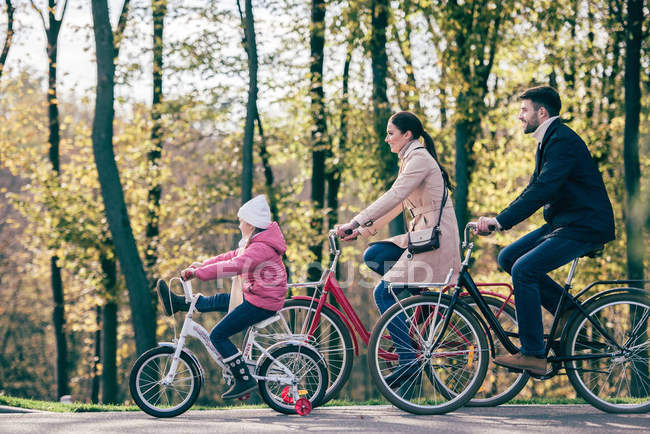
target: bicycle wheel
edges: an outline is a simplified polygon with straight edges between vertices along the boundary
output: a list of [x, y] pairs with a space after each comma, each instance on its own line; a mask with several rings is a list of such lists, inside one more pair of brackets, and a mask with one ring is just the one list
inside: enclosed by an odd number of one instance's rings
[[258, 380], [260, 394], [269, 407], [284, 414], [296, 414], [294, 399], [291, 395], [291, 382], [274, 380], [274, 376], [280, 378], [287, 377], [285, 367], [294, 375], [297, 382], [298, 393], [300, 398], [308, 399], [314, 407], [322, 404], [328, 382], [328, 374], [326, 366], [316, 352], [304, 346], [296, 345], [287, 345], [271, 352], [270, 356], [265, 359], [258, 370], [258, 376], [263, 377], [268, 377], [264, 380]]
[[650, 411], [650, 393], [649, 360], [650, 341], [648, 337], [650, 298], [642, 295], [625, 293], [606, 296], [584, 307], [589, 316], [615, 340], [615, 345], [586, 318], [581, 315], [570, 321], [564, 346], [565, 355], [585, 358], [565, 362], [565, 367], [569, 378], [577, 393], [594, 406], [606, 412], [619, 413], [637, 413]]
[[[528, 381], [529, 375], [526, 371], [518, 372], [513, 372], [507, 368], [495, 364], [490, 362], [489, 367], [482, 385], [472, 399], [466, 404], [467, 406], [482, 407], [496, 406], [502, 404], [511, 400], [524, 388]], [[491, 296], [482, 296], [497, 318], [501, 326], [505, 332], [517, 333], [517, 323], [515, 309], [511, 304], [504, 304], [504, 300]], [[503, 346], [500, 341], [493, 336], [496, 357], [497, 356], [508, 353]], [[477, 311], [476, 305], [472, 298], [467, 296], [465, 302]], [[518, 340], [511, 338], [516, 345]]]
[[[319, 351], [326, 361], [328, 371], [329, 383], [322, 403], [327, 402], [335, 396], [347, 382], [352, 368], [354, 356], [354, 350], [350, 331], [338, 315], [329, 308], [323, 307], [320, 318], [319, 326], [315, 330], [312, 336], [305, 340]], [[307, 333], [308, 327], [312, 322], [316, 307], [310, 300], [297, 300], [291, 299], [286, 301], [284, 307], [278, 312], [282, 317], [284, 321], [277, 321], [262, 329], [260, 334], [256, 337], [256, 341], [266, 348], [278, 342]], [[253, 349], [250, 360], [257, 360], [261, 354], [258, 350]], [[243, 341], [247, 341], [249, 331]]]
[[[438, 305], [438, 294], [428, 294], [408, 298], [393, 306], [382, 315], [373, 329], [368, 348], [368, 357], [370, 373], [382, 394], [398, 408], [416, 414], [440, 414], [455, 410], [471, 399], [483, 382], [488, 365], [489, 351], [485, 332], [472, 312], [459, 305], [455, 307], [448, 325], [441, 336], [443, 320], [449, 309], [449, 296], [443, 295]], [[393, 342], [388, 331], [389, 324], [394, 327], [401, 321], [406, 321], [410, 342]], [[404, 350], [416, 353], [413, 361], [398, 368], [395, 352]], [[408, 376], [395, 385], [388, 385], [387, 376], [396, 374], [396, 369], [407, 369]], [[436, 347], [431, 346], [440, 338]]]
[[200, 370], [193, 359], [186, 352], [181, 352], [176, 373], [171, 383], [165, 384], [164, 380], [171, 366], [175, 349], [173, 347], [161, 346], [147, 351], [138, 358], [131, 369], [129, 383], [131, 395], [138, 407], [148, 414], [157, 417], [174, 417], [188, 410], [197, 399], [201, 387]]

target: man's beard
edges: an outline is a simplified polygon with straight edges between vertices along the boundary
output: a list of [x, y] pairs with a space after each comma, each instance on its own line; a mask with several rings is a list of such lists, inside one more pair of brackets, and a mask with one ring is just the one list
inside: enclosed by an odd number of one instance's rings
[[527, 124], [524, 130], [524, 134], [528, 134], [532, 133], [537, 129], [539, 125], [538, 124], [536, 125]]
[[528, 134], [532, 133], [538, 128], [540, 124], [538, 120], [539, 119], [535, 119], [534, 124], [533, 121], [529, 122], [526, 123], [526, 126], [524, 130], [524, 134]]

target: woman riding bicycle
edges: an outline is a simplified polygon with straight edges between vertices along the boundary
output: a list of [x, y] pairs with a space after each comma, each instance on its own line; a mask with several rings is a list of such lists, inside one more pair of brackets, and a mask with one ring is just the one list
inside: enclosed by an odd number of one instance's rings
[[[392, 153], [397, 153], [401, 162], [398, 176], [390, 189], [348, 223], [337, 227], [337, 234], [344, 242], [356, 239], [358, 235], [371, 236], [405, 210], [409, 210], [413, 218], [404, 234], [371, 244], [364, 254], [364, 261], [369, 268], [381, 275], [382, 279], [373, 292], [378, 310], [383, 313], [395, 303], [395, 299], [388, 291], [388, 283], [416, 283], [444, 281], [450, 269], [454, 270], [453, 279], [460, 268], [459, 235], [453, 204], [447, 193], [451, 187], [448, 174], [439, 163], [432, 138], [424, 131], [421, 121], [412, 113], [403, 111], [393, 115], [388, 122], [386, 140]], [[385, 381], [395, 387], [414, 374], [416, 356], [403, 318], [388, 327], [399, 357], [399, 365]], [[439, 248], [410, 248], [409, 243], [413, 245], [416, 234], [425, 234], [423, 244], [430, 244], [429, 233], [435, 237], [433, 229], [439, 227], [438, 240]]]
[[[286, 243], [278, 224], [271, 221], [270, 210], [264, 195], [259, 195], [244, 204], [238, 212], [242, 237], [240, 248], [217, 256], [202, 262], [196, 262], [181, 272], [182, 279], [188, 280], [195, 277], [203, 281], [243, 275], [243, 302], [227, 314], [211, 331], [210, 340], [219, 354], [230, 369], [235, 380], [231, 388], [221, 396], [225, 399], [233, 399], [243, 396], [257, 387], [256, 381], [250, 376], [241, 354], [228, 337], [272, 316], [283, 307], [288, 288], [286, 269], [282, 261], [282, 256], [286, 250]], [[167, 285], [163, 280], [159, 280], [157, 287], [166, 315], [171, 315], [178, 311], [187, 311], [189, 306], [184, 297], [171, 293]], [[208, 297], [200, 296], [196, 303], [197, 310], [201, 312], [220, 311], [225, 312], [229, 310], [231, 294], [221, 293]]]

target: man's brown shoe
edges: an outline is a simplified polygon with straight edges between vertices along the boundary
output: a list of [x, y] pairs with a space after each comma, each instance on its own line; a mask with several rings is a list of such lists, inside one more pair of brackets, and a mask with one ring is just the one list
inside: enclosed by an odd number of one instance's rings
[[510, 354], [497, 357], [493, 360], [495, 364], [511, 368], [525, 370], [538, 375], [544, 375], [547, 371], [547, 362], [545, 358], [539, 358], [532, 356], [526, 356], [520, 353], [513, 355]]

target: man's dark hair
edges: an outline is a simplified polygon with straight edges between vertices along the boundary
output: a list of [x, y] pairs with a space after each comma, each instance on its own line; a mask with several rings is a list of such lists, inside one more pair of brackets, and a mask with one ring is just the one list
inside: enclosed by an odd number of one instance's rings
[[521, 99], [527, 99], [531, 100], [535, 109], [538, 110], [542, 105], [546, 110], [550, 117], [558, 116], [561, 108], [561, 100], [559, 94], [553, 87], [547, 86], [537, 86], [526, 90], [518, 97]]

